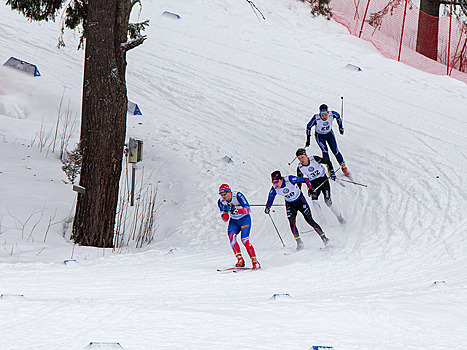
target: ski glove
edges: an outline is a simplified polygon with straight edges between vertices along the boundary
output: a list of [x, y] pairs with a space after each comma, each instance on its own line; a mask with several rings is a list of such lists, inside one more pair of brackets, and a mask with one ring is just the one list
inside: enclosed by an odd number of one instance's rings
[[238, 211], [234, 204], [230, 203], [228, 205], [230, 209], [230, 213], [234, 214], [238, 213]]
[[337, 178], [335, 172], [334, 171], [330, 171], [330, 176], [333, 181], [336, 181]]
[[311, 199], [313, 192], [313, 190], [312, 189], [308, 189], [308, 195]]
[[340, 134], [343, 135], [344, 134], [344, 130], [343, 126], [340, 126], [339, 129]]
[[268, 207], [266, 207], [264, 211], [266, 213], [264, 214], [269, 214], [270, 212], [270, 208]]
[[227, 205], [222, 205], [222, 206], [221, 210], [225, 213], [229, 212], [230, 210], [229, 206]]
[[310, 145], [310, 140], [308, 139], [305, 144], [305, 147], [309, 147]]

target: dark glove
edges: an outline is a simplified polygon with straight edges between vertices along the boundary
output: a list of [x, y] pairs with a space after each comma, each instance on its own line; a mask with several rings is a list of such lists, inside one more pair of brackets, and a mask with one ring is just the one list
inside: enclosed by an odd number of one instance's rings
[[308, 190], [308, 195], [311, 199], [313, 192], [313, 191], [310, 187]]
[[269, 214], [270, 212], [270, 208], [268, 207], [266, 207], [264, 211], [266, 213], [264, 214]]
[[307, 140], [305, 144], [305, 147], [309, 147], [310, 145], [310, 140]]
[[221, 209], [224, 213], [226, 213], [230, 211], [230, 209], [228, 205], [223, 205]]
[[235, 214], [239, 213], [238, 212], [237, 208], [231, 203], [228, 204], [228, 205], [230, 209], [230, 213]]
[[342, 136], [344, 133], [344, 129], [342, 125], [340, 128], [339, 126], [339, 131]]
[[330, 171], [330, 176], [333, 181], [336, 181], [337, 178], [335, 172], [334, 171]]

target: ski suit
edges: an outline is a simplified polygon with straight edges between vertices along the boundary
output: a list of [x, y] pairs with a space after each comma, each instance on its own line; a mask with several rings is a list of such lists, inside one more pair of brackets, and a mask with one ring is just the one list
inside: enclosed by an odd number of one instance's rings
[[298, 164], [297, 169], [297, 176], [302, 177], [307, 177], [310, 181], [313, 189], [308, 192], [309, 195], [312, 199], [313, 206], [316, 212], [320, 213], [321, 209], [318, 200], [320, 194], [322, 193], [324, 197], [325, 203], [331, 210], [337, 218], [341, 215], [339, 211], [332, 202], [331, 197], [331, 190], [329, 180], [326, 174], [326, 169], [324, 165], [328, 166], [332, 175], [333, 171], [333, 167], [331, 161], [317, 156], [313, 156], [308, 158], [309, 160], [309, 165]]
[[228, 228], [228, 235], [232, 249], [236, 257], [237, 256], [241, 256], [241, 251], [237, 241], [237, 237], [238, 233], [241, 233], [241, 240], [251, 258], [255, 258], [256, 254], [254, 248], [249, 240], [251, 225], [250, 206], [244, 195], [240, 192], [232, 192], [232, 199], [228, 201], [221, 198], [217, 201], [221, 216], [225, 221], [226, 215], [230, 218]]
[[320, 237], [324, 237], [324, 233], [319, 225], [313, 220], [310, 208], [298, 185], [298, 184], [305, 183], [310, 190], [312, 186], [309, 180], [303, 177], [298, 177], [291, 175], [283, 177], [282, 186], [278, 189], [272, 186], [269, 194], [266, 206], [267, 208], [271, 207], [277, 194], [278, 194], [284, 197], [285, 201], [287, 216], [292, 233], [295, 239], [296, 240], [300, 239], [299, 231], [296, 225], [296, 220], [297, 212], [300, 211], [309, 225], [315, 230]]
[[307, 125], [307, 131], [306, 129], [307, 138], [306, 147], [310, 146], [309, 145], [311, 134], [311, 129], [315, 126], [315, 139], [322, 152], [323, 158], [329, 160], [329, 156], [327, 143], [335, 156], [339, 164], [343, 164], [344, 160], [342, 155], [339, 150], [335, 136], [332, 129], [332, 124], [334, 119], [336, 119], [339, 126], [339, 128], [343, 128], [342, 120], [339, 114], [335, 111], [330, 111], [327, 120], [323, 120], [319, 114], [315, 114]]

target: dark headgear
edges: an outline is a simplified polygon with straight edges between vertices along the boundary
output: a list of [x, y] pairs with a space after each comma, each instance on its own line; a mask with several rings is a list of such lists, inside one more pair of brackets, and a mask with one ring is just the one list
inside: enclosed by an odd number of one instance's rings
[[282, 179], [281, 171], [277, 170], [271, 173], [271, 180], [273, 181]]
[[320, 113], [327, 113], [328, 111], [328, 106], [325, 104], [323, 104], [319, 107]]
[[301, 155], [306, 155], [307, 153], [306, 154], [306, 149], [304, 148], [299, 148], [298, 150], [297, 148], [296, 155], [297, 157]]

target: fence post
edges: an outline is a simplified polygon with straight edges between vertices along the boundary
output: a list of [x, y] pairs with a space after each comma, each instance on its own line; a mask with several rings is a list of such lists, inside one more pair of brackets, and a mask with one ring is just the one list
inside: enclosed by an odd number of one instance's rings
[[361, 38], [363, 28], [367, 13], [370, 1], [371, 0], [368, 0], [368, 1], [365, 11], [362, 22], [360, 31], [358, 37]]
[[402, 27], [401, 32], [400, 44], [398, 56], [398, 61], [400, 61], [401, 52], [402, 46], [403, 37], [405, 25], [406, 16], [407, 2], [409, 1], [405, 0], [405, 4], [404, 11]]
[[452, 10], [453, 5], [452, 0], [450, 2], [450, 17], [449, 32], [448, 49], [447, 66], [447, 73], [446, 73], [449, 77], [450, 57], [451, 37], [451, 32], [452, 18], [452, 14], [453, 8]]

